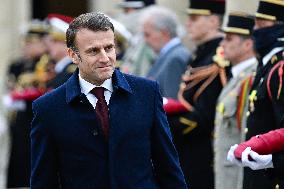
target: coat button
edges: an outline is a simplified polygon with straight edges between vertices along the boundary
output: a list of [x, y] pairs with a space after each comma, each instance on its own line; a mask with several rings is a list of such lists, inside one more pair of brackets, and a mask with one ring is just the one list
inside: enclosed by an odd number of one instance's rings
[[98, 135], [98, 131], [97, 130], [93, 130], [92, 134], [94, 135], [92, 136], [97, 136]]
[[250, 112], [248, 110], [246, 113], [247, 118], [249, 115], [250, 117]]

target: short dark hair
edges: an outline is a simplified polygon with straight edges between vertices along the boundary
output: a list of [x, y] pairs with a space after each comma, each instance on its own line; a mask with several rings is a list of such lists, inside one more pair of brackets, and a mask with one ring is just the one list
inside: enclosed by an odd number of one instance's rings
[[67, 47], [72, 49], [72, 50], [76, 51], [77, 49], [75, 42], [75, 39], [76, 35], [80, 29], [87, 29], [93, 31], [108, 31], [110, 28], [114, 33], [114, 27], [109, 17], [108, 17], [104, 14], [100, 12], [91, 12], [93, 13], [88, 13], [82, 14], [77, 17], [70, 23], [69, 27], [66, 32], [66, 43]]
[[253, 44], [253, 49], [255, 53], [257, 53], [256, 44], [255, 43], [255, 39], [253, 35], [243, 35], [239, 34], [240, 38], [240, 39], [244, 41], [244, 40], [248, 40], [248, 39], [252, 40]]

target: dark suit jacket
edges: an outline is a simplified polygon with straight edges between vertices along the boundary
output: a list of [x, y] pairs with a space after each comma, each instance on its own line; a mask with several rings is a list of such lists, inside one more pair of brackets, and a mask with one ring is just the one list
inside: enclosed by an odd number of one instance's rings
[[110, 136], [107, 142], [105, 141], [98, 124], [94, 109], [80, 89], [77, 72], [63, 85], [35, 101], [33, 105], [34, 117], [31, 130], [32, 156], [31, 189], [39, 189], [44, 188], [57, 189], [60, 184], [62, 188], [73, 189], [160, 189], [187, 189], [179, 163], [177, 154], [173, 145], [166, 117], [162, 107], [162, 99], [156, 82], [151, 81], [124, 74], [116, 70], [113, 76], [113, 90], [109, 105], [110, 127]]
[[177, 95], [181, 81], [182, 73], [183, 75], [186, 70], [187, 64], [190, 58], [190, 53], [186, 47], [181, 43], [179, 43], [167, 50], [167, 52], [161, 55], [161, 53], [158, 57], [153, 66], [150, 70], [147, 76], [149, 78], [156, 80], [159, 84], [161, 91], [162, 96], [177, 99]]

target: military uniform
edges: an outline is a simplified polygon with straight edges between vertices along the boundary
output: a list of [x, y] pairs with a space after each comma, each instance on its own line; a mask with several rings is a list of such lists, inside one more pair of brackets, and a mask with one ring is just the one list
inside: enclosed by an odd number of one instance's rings
[[[212, 137], [212, 133], [214, 126], [214, 119], [216, 102], [223, 86], [220, 81], [219, 77], [216, 77], [203, 92], [196, 101], [192, 100], [194, 95], [202, 83], [191, 89], [184, 91], [183, 98], [188, 102], [193, 105], [194, 109], [193, 111], [171, 116], [168, 117], [172, 129], [174, 142], [178, 151], [181, 165], [185, 175], [189, 187], [194, 188], [213, 188], [214, 183], [213, 170], [213, 164]], [[193, 61], [191, 65], [197, 67], [202, 65], [205, 66], [213, 63], [213, 57], [217, 48], [221, 38], [217, 38], [207, 42], [198, 48], [196, 57]]]
[[[248, 94], [251, 86], [258, 62], [255, 56], [254, 58], [251, 52], [251, 57], [241, 62], [233, 62], [234, 66], [232, 68], [233, 77], [228, 82], [226, 86], [222, 90], [217, 102], [215, 119], [214, 140], [214, 162], [215, 184], [215, 189], [242, 189], [243, 173], [243, 168], [237, 166], [232, 164], [226, 160], [227, 153], [231, 146], [242, 141], [245, 135], [244, 131], [246, 127], [246, 115]], [[229, 13], [229, 22], [222, 30], [228, 35], [232, 34], [239, 37], [241, 40], [244, 35], [250, 38], [254, 24], [254, 20], [250, 16], [243, 13], [235, 12]], [[224, 43], [224, 48], [227, 46]], [[253, 51], [252, 46], [251, 51]]]
[[[279, 61], [283, 59], [284, 42], [278, 39], [284, 37], [284, 24], [278, 24], [271, 27], [259, 29], [260, 30], [255, 31], [256, 45], [258, 51], [260, 52], [262, 63], [257, 72], [249, 97], [249, 109], [247, 121], [247, 130], [246, 139], [248, 139], [255, 135], [262, 134], [275, 129], [284, 127], [283, 117], [284, 113], [284, 97], [282, 85], [283, 75], [283, 69]], [[284, 185], [275, 179], [271, 179], [265, 176], [265, 171], [263, 170], [253, 171], [248, 168], [244, 168], [244, 189], [253, 189], [257, 188], [262, 189], [274, 188], [276, 184], [280, 184], [280, 188], [284, 187]], [[272, 16], [271, 19], [284, 21], [283, 10], [284, 12], [284, 3], [276, 1], [263, 1], [260, 2], [256, 17], [263, 18], [261, 16], [265, 15]], [[265, 16], [266, 19], [270, 17]], [[270, 8], [274, 6], [274, 9]]]
[[70, 59], [70, 62], [58, 73], [57, 73], [55, 77], [47, 83], [47, 87], [53, 89], [54, 89], [60, 86], [61, 85], [70, 78], [70, 77], [76, 69], [78, 67], [73, 63], [72, 63]]
[[216, 114], [215, 118], [214, 151], [215, 157], [214, 155], [215, 181], [215, 187], [219, 189], [226, 188], [232, 188], [241, 189], [242, 187], [243, 173], [242, 168], [235, 165], [229, 163], [226, 159], [228, 151], [232, 145], [239, 143], [244, 139], [244, 131], [246, 127], [246, 116], [242, 116], [247, 107], [248, 92], [252, 78], [253, 71], [255, 72], [257, 64], [257, 59], [250, 59], [253, 61], [251, 65], [241, 72], [239, 76], [232, 78], [224, 88], [218, 99]]
[[[37, 63], [45, 52], [46, 50], [45, 48], [41, 48], [38, 52], [30, 52], [29, 50], [24, 53], [23, 52], [24, 56], [12, 62], [8, 69], [8, 82], [10, 82], [8, 87], [13, 88], [15, 84], [19, 78], [18, 78], [21, 74], [26, 73], [33, 72]], [[27, 48], [31, 48], [32, 49], [39, 46], [40, 43], [43, 47], [43, 43], [42, 39], [47, 33], [48, 27], [45, 23], [35, 20], [37, 21], [32, 21], [24, 37], [24, 45], [23, 49]]]
[[29, 59], [21, 58], [17, 60], [16, 60], [9, 66], [8, 71], [9, 77], [12, 77], [13, 80], [17, 80], [20, 75], [25, 72], [33, 72], [35, 68], [36, 63], [39, 61], [40, 57], [39, 58]]
[[[41, 51], [35, 52], [30, 52], [26, 55], [30, 58], [24, 58], [17, 61], [11, 65], [8, 71], [9, 79], [14, 81], [8, 88], [13, 89], [10, 91], [9, 97], [10, 97], [14, 100], [11, 105], [13, 111], [9, 112], [11, 116], [11, 120], [9, 120], [9, 132], [11, 140], [10, 142], [11, 146], [9, 159], [6, 184], [5, 188], [24, 187], [29, 187], [30, 165], [30, 139], [29, 141], [30, 124], [32, 117], [32, 112], [31, 105], [32, 101], [25, 99], [25, 90], [28, 88], [32, 88], [36, 90], [37, 86], [39, 83], [36, 78], [35, 73], [39, 62], [42, 62], [42, 57], [46, 56], [45, 54], [46, 49], [42, 40], [47, 33], [48, 27], [44, 22], [38, 21], [32, 21], [25, 36], [25, 43], [28, 43], [30, 45], [36, 45], [39, 49], [39, 45], [41, 45]], [[14, 109], [13, 104], [16, 99], [12, 98], [15, 93], [22, 95], [23, 99], [17, 99], [21, 101], [24, 106], [20, 109]], [[47, 58], [45, 62], [47, 64]]]
[[[213, 174], [212, 161], [213, 157], [211, 139], [211, 135], [214, 125], [214, 116], [216, 101], [219, 94], [222, 88], [222, 85], [218, 77], [216, 78], [199, 97], [196, 102], [193, 102], [193, 96], [202, 83], [201, 83], [190, 90], [185, 90], [183, 94], [183, 98], [194, 106], [194, 111], [170, 116], [169, 121], [172, 128], [173, 136], [176, 147], [179, 154], [180, 162], [188, 184], [193, 188], [213, 188]], [[195, 59], [189, 65], [197, 69], [200, 66], [205, 66], [213, 63], [213, 57], [222, 38], [216, 38], [205, 43], [199, 46], [197, 50]]]
[[[223, 86], [221, 75], [218, 73], [224, 73], [224, 69], [215, 64], [213, 58], [216, 54], [217, 48], [222, 38], [217, 36], [213, 39], [209, 40], [198, 46], [193, 59], [183, 77], [184, 82], [180, 84], [182, 85], [178, 94], [178, 100], [190, 111], [169, 116], [168, 119], [172, 130], [174, 143], [177, 149], [179, 156], [181, 165], [189, 188], [196, 189], [214, 189], [213, 159], [212, 140], [212, 133], [214, 126], [214, 119], [216, 102]], [[224, 14], [225, 2], [219, 1], [208, 1], [204, 2], [199, 0], [191, 0], [189, 9], [186, 10], [190, 16], [195, 15], [208, 16], [214, 14]]]
[[[276, 54], [269, 61], [267, 64], [259, 69], [255, 78], [255, 80], [250, 93], [249, 100], [249, 112], [247, 112], [248, 117], [247, 120], [247, 130], [246, 139], [250, 139], [253, 135], [262, 134], [275, 129], [284, 127], [283, 119], [284, 109], [284, 102], [283, 91], [280, 92], [281, 94], [278, 99], [277, 95], [279, 87], [280, 79], [277, 71], [273, 73], [270, 81], [268, 85], [268, 80], [269, 74], [278, 61], [277, 60], [283, 59], [281, 51]], [[250, 170], [249, 168], [245, 168], [244, 175], [244, 189], [251, 188], [273, 188], [278, 182], [277, 180], [273, 180], [266, 177], [263, 170], [255, 171]], [[272, 98], [269, 97], [267, 85], [271, 86]]]

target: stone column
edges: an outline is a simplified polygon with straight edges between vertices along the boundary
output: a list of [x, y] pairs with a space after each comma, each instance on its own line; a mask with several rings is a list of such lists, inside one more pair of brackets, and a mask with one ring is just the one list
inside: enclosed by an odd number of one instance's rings
[[93, 0], [89, 0], [89, 11], [100, 11], [105, 13], [111, 16], [118, 14], [121, 10], [116, 7], [117, 4], [123, 0]]
[[[19, 49], [21, 41], [20, 40], [20, 36], [23, 32], [26, 25], [31, 16], [31, 0], [20, 0], [22, 1], [14, 0], [1, 0], [0, 13], [0, 52], [0, 97], [2, 96], [3, 92], [6, 73], [7, 68], [11, 60], [19, 55]], [[2, 103], [0, 107], [2, 111]]]
[[228, 13], [228, 11], [240, 11], [245, 12], [250, 14], [254, 14], [256, 12], [259, 0], [249, 0], [251, 1], [243, 0], [229, 0], [229, 1], [227, 0], [227, 3], [228, 1], [226, 8]]
[[5, 86], [6, 72], [8, 66], [11, 59], [17, 56], [19, 52], [20, 41], [19, 38], [22, 29], [27, 22], [30, 17], [30, 7], [31, 3], [30, 0], [20, 0], [22, 1], [14, 0], [1, 0], [0, 13], [0, 75], [0, 135], [0, 169], [0, 188], [6, 188], [7, 176], [7, 172], [9, 148], [10, 143], [5, 115], [5, 111], [2, 104], [2, 99], [4, 91]]
[[[227, 14], [232, 11], [239, 11], [244, 12], [249, 14], [254, 15], [256, 11], [258, 6], [259, 0], [249, 0], [251, 1], [243, 0], [227, 0], [228, 3], [226, 5], [226, 14]], [[226, 24], [227, 20], [227, 16], [226, 16], [223, 24]]]

